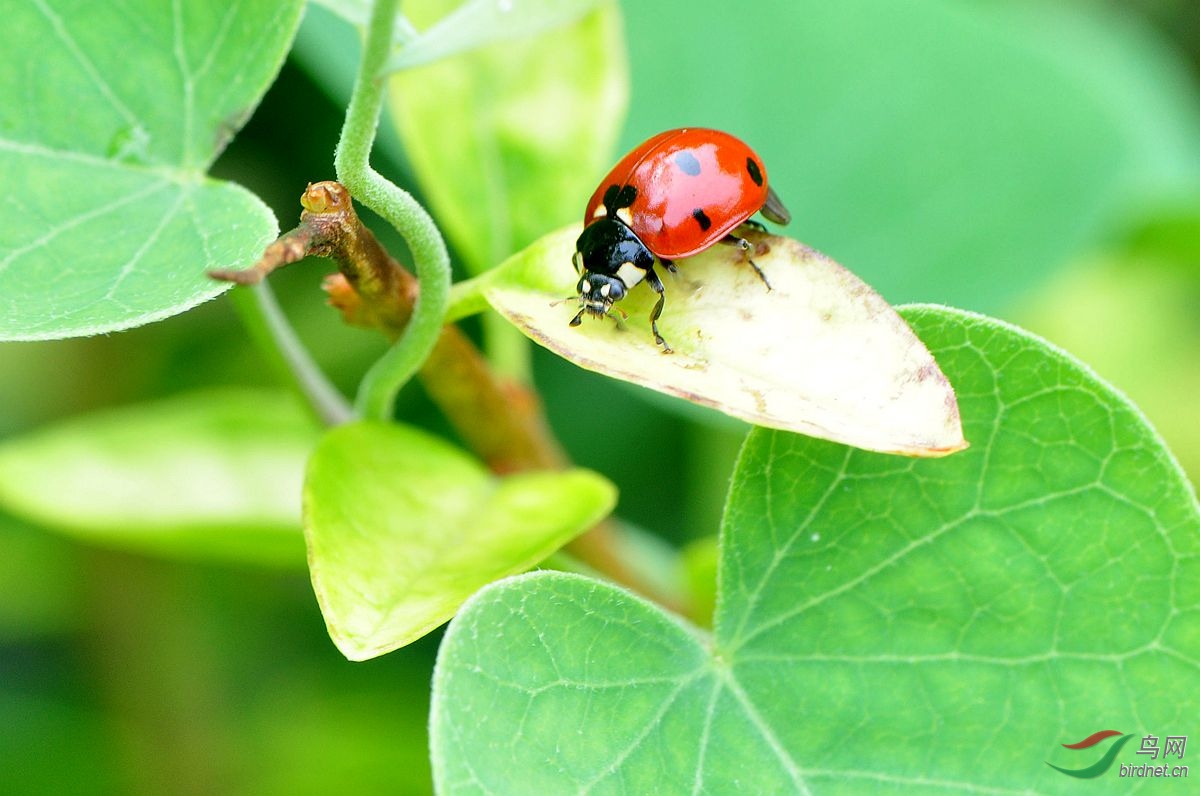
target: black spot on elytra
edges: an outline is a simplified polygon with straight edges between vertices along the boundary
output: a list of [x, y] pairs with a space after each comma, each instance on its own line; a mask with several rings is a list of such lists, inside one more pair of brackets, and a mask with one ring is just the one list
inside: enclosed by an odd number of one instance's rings
[[611, 212], [614, 208], [614, 206], [619, 189], [619, 185], [613, 184], [607, 188], [603, 196], [602, 203], [605, 208]]
[[637, 189], [632, 185], [627, 184], [623, 186], [613, 184], [606, 189], [602, 202], [609, 215], [615, 215], [617, 210], [631, 206], [637, 196]]
[[676, 153], [674, 160], [676, 164], [682, 171], [691, 176], [698, 176], [701, 172], [701, 166], [698, 160], [690, 151], [683, 150]]
[[757, 186], [762, 186], [764, 182], [762, 172], [759, 166], [753, 159], [748, 157], [747, 160], [747, 170], [751, 178]]
[[707, 231], [711, 226], [712, 222], [711, 221], [701, 208], [696, 208], [692, 213], [693, 218], [697, 221], [703, 231]]

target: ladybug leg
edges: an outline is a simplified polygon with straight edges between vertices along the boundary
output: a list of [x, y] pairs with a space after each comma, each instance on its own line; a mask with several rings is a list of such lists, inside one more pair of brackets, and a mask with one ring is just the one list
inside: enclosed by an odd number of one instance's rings
[[660, 258], [659, 261], [670, 273], [677, 273], [678, 269], [674, 263], [674, 261]]
[[753, 246], [748, 240], [731, 234], [723, 238], [721, 242], [730, 245], [737, 246], [741, 251], [746, 262], [748, 262], [763, 283], [767, 288], [768, 292], [772, 290], [772, 286], [764, 273], [761, 269], [753, 260], [750, 256]]
[[669, 353], [673, 351], [660, 334], [656, 323], [662, 312], [665, 302], [665, 289], [659, 277], [652, 267], [646, 270], [645, 280], [659, 296], [658, 300], [651, 313], [650, 318], [653, 333], [657, 344], [663, 346], [664, 353]]

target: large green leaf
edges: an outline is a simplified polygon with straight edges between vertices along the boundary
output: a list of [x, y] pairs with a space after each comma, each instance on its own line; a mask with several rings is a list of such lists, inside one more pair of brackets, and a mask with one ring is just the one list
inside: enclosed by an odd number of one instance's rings
[[1017, 329], [958, 311], [916, 307], [905, 313], [957, 386], [971, 450], [940, 460], [902, 460], [776, 431], [752, 431], [738, 463], [723, 525], [715, 630], [710, 637], [615, 587], [576, 576], [542, 572], [493, 585], [474, 596], [451, 625], [439, 655], [431, 729], [436, 781], [442, 793], [496, 792], [1019, 792], [1064, 790], [1073, 782], [1044, 763], [1078, 769], [1088, 762], [1061, 747], [1105, 728], [1128, 733], [1188, 735], [1200, 714], [1200, 505], [1171, 457], [1136, 409], [1071, 358]]
[[[391, 111], [422, 189], [448, 238], [462, 254], [468, 268], [477, 272], [489, 268], [548, 231], [578, 217], [609, 160], [628, 96], [623, 40], [617, 4], [607, 1], [580, 21], [539, 36], [496, 44], [427, 66], [406, 70], [391, 78]], [[404, 4], [406, 14], [421, 28], [445, 15], [457, 4], [453, 0], [423, 0]], [[574, 14], [579, 2], [567, 4]]]
[[1080, 249], [1109, 233], [1112, 213], [1148, 196], [1195, 183], [1200, 175], [1200, 119], [1195, 82], [1173, 53], [1125, 14], [1107, 12], [1102, 3], [971, 3], [958, 0], [794, 0], [742, 0], [662, 0], [626, 3], [632, 73], [631, 115], [622, 143], [629, 148], [659, 130], [688, 125], [712, 126], [737, 133], [759, 151], [794, 220], [786, 234], [805, 240], [856, 271], [891, 301], [936, 301], [983, 311], [1000, 310]]
[[350, 660], [366, 660], [412, 642], [447, 621], [470, 594], [493, 580], [531, 568], [602, 518], [615, 503], [615, 491], [607, 481], [588, 471], [525, 473], [496, 479], [467, 454], [429, 434], [405, 427], [364, 422], [339, 427], [327, 434], [312, 457], [305, 482], [304, 513], [312, 581], [332, 639]]
[[301, 566], [305, 557], [300, 530], [300, 499], [304, 462], [319, 436], [315, 423], [296, 401], [281, 393], [252, 391], [225, 391], [191, 394], [153, 404], [119, 409], [74, 419], [0, 443], [0, 508], [87, 542], [164, 555]]
[[139, 325], [182, 312], [228, 288], [205, 277], [206, 269], [241, 266], [254, 259], [277, 232], [274, 216], [256, 197], [236, 185], [208, 180], [203, 173], [248, 117], [281, 64], [299, 20], [302, 0], [194, 0], [170, 3], [147, 0], [95, 3], [78, 0], [36, 0], [6, 5], [7, 66], [0, 70], [0, 179], [5, 183], [7, 223], [0, 227], [0, 339], [39, 339], [91, 334]]

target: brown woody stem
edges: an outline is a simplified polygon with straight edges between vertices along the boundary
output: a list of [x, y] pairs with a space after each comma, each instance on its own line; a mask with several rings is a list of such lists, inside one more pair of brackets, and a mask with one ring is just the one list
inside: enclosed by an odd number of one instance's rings
[[[304, 209], [299, 226], [267, 248], [262, 259], [246, 272], [213, 272], [212, 277], [246, 284], [309, 254], [331, 258], [340, 271], [326, 278], [323, 286], [331, 303], [351, 325], [375, 329], [394, 341], [403, 333], [419, 293], [418, 280], [384, 249], [373, 234], [359, 220], [346, 189], [335, 181], [310, 184], [301, 200]], [[471, 340], [454, 325], [446, 325], [418, 375], [425, 389], [468, 447], [496, 473], [567, 468], [570, 462], [548, 426], [538, 397], [521, 383], [498, 376]], [[567, 546], [570, 553], [603, 574], [680, 612], [685, 599], [646, 582], [626, 561], [615, 524], [605, 520]]]

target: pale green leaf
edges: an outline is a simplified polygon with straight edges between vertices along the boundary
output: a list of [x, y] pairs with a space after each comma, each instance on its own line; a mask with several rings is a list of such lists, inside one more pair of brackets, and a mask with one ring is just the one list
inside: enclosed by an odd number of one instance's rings
[[0, 231], [0, 339], [39, 339], [91, 334], [135, 326], [173, 315], [216, 295], [227, 287], [206, 278], [206, 269], [242, 266], [256, 258], [276, 233], [276, 222], [267, 207], [239, 186], [207, 180], [202, 174], [249, 115], [280, 66], [299, 20], [301, 0], [158, 2], [150, 0], [92, 3], [75, 0], [34, 0], [7, 8], [8, 68], [0, 71], [0, 176], [6, 187], [8, 222]]
[[[907, 461], [775, 431], [752, 431], [737, 467], [723, 525], [715, 632], [709, 637], [614, 587], [574, 575], [541, 572], [492, 585], [472, 598], [452, 624], [440, 650], [430, 728], [438, 792], [747, 793], [969, 792], [1010, 793], [1065, 791], [1078, 784], [1045, 764], [1077, 769], [1097, 760], [1063, 748], [1101, 729], [1160, 736], [1190, 734], [1200, 713], [1200, 506], [1174, 461], [1137, 410], [1074, 360], [1028, 334], [989, 319], [944, 309], [912, 308], [905, 313], [957, 385], [971, 450], [941, 460]], [[1120, 760], [1139, 763], [1132, 744]]]
[[303, 546], [300, 531], [300, 500], [304, 463], [318, 436], [317, 426], [296, 401], [281, 393], [253, 391], [213, 391], [79, 417], [0, 443], [0, 508], [86, 542], [175, 557], [193, 557], [302, 566]]
[[538, 34], [573, 23], [596, 6], [610, 0], [466, 0], [434, 24], [405, 43], [398, 53], [388, 59], [387, 70], [400, 70], [428, 63], [488, 44]]
[[588, 471], [525, 473], [497, 479], [464, 452], [426, 433], [394, 425], [358, 423], [334, 429], [326, 435], [311, 459], [305, 483], [304, 514], [312, 582], [332, 639], [349, 660], [371, 658], [412, 642], [447, 621], [470, 594], [493, 580], [529, 569], [602, 518], [615, 504], [615, 491], [607, 481]]
[[965, 446], [953, 390], [927, 349], [889, 305], [858, 278], [828, 258], [790, 239], [753, 232], [745, 234], [765, 251], [754, 258], [772, 285], [769, 291], [735, 246], [720, 246], [678, 263], [678, 273], [663, 273], [667, 299], [658, 327], [673, 351], [666, 354], [655, 342], [648, 319], [657, 295], [646, 285], [638, 285], [617, 307], [630, 315], [624, 322], [585, 317], [580, 327], [568, 325], [578, 310], [575, 302], [558, 300], [575, 293], [576, 274], [570, 265], [579, 226], [573, 225], [545, 237], [488, 274], [482, 290], [490, 304], [535, 341], [580, 366], [711, 407], [751, 423], [814, 435], [874, 450], [920, 456], [943, 455]]
[[[489, 268], [544, 233], [578, 216], [609, 161], [628, 95], [623, 40], [617, 4], [606, 1], [580, 21], [536, 37], [492, 45], [449, 60], [402, 72], [391, 77], [391, 111], [423, 192], [449, 241], [461, 252], [468, 268], [476, 273]], [[456, 4], [450, 0], [425, 0], [404, 5], [407, 14], [418, 26], [442, 17]], [[567, 5], [578, 12], [576, 1]]]

